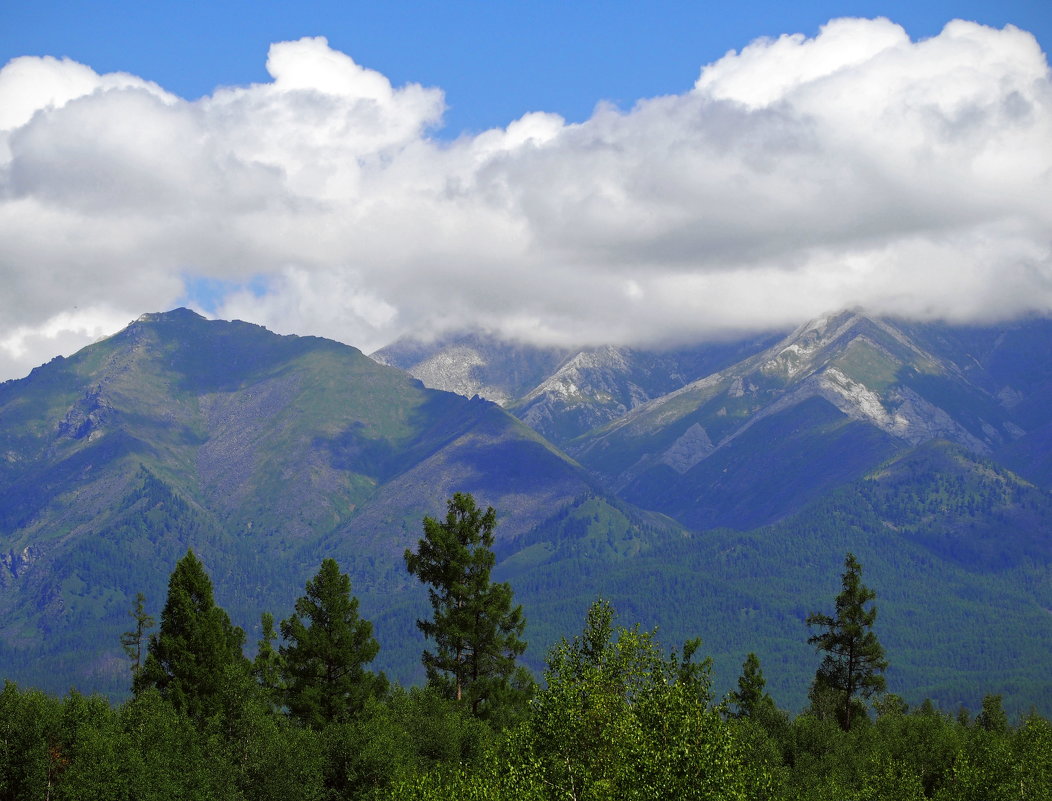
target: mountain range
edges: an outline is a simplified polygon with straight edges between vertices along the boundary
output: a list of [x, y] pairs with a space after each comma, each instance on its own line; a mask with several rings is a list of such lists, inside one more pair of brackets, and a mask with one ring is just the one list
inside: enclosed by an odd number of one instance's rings
[[1052, 322], [1043, 318], [973, 327], [883, 319], [848, 310], [786, 331], [665, 350], [534, 347], [472, 332], [426, 342], [405, 340], [368, 357], [352, 347], [313, 337], [279, 336], [249, 323], [207, 320], [186, 309], [144, 316], [106, 340], [0, 385], [0, 667], [7, 677], [61, 691], [72, 685], [118, 694], [127, 687], [128, 664], [118, 646], [136, 591], [158, 612], [169, 570], [188, 546], [201, 554], [216, 584], [217, 598], [253, 637], [262, 610], [283, 618], [324, 556], [337, 557], [377, 629], [383, 668], [412, 681], [422, 643], [411, 621], [426, 613], [424, 591], [406, 575], [400, 554], [417, 542], [423, 515], [440, 515], [453, 491], [469, 492], [498, 511], [497, 578], [510, 581], [530, 620], [528, 663], [538, 668], [548, 644], [579, 629], [582, 612], [598, 593], [612, 599], [628, 620], [656, 626], [671, 640], [702, 634], [720, 685], [729, 686], [748, 650], [760, 654], [777, 701], [798, 708], [816, 664], [802, 619], [833, 601], [844, 551], [855, 551], [879, 597], [878, 633], [890, 653], [889, 686], [912, 701], [926, 694], [947, 705], [978, 702], [975, 692], [1002, 692], [1011, 708], [1050, 708], [1052, 664]]
[[[647, 352], [611, 347], [562, 352], [562, 361], [531, 387], [508, 380], [497, 371], [505, 355], [498, 345], [474, 337], [435, 342], [427, 349], [398, 342], [373, 357], [401, 367], [437, 389], [467, 386], [502, 405], [589, 468], [609, 490], [634, 503], [668, 513], [690, 528], [750, 527], [779, 520], [832, 487], [860, 477], [893, 456], [932, 440], [952, 441], [973, 454], [996, 458], [1048, 489], [1052, 457], [1047, 447], [1052, 419], [1049, 345], [1052, 323], [1039, 318], [1007, 326], [967, 328], [876, 319], [849, 311], [805, 323], [794, 332], [677, 351]], [[520, 348], [520, 361], [554, 352]], [[772, 494], [772, 472], [783, 477]]]

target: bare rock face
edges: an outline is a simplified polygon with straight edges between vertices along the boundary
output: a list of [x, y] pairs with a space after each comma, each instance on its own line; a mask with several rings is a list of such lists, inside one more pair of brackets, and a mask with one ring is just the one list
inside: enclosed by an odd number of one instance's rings
[[370, 355], [374, 361], [405, 370], [429, 388], [453, 392], [468, 397], [476, 395], [504, 406], [525, 394], [559, 367], [568, 354], [567, 349], [535, 346], [507, 341], [480, 332], [468, 332], [426, 342], [411, 339], [401, 340]]
[[30, 545], [18, 551], [12, 550], [0, 554], [0, 586], [4, 586], [11, 581], [21, 577], [39, 557], [40, 551], [38, 547]]
[[[836, 368], [829, 368], [818, 377], [817, 392], [849, 417], [868, 422], [913, 446], [935, 439], [948, 439], [964, 446], [976, 453], [984, 454], [990, 451], [989, 444], [970, 433], [946, 412], [907, 387], [896, 387], [888, 390], [883, 395], [848, 377]], [[1000, 440], [998, 431], [988, 424], [984, 428], [985, 433]]]
[[[804, 325], [764, 355], [759, 373], [783, 379], [786, 388], [769, 408], [758, 411], [757, 420], [813, 396], [824, 398], [850, 419], [864, 421], [912, 446], [935, 439], [947, 439], [982, 455], [1005, 439], [1000, 429], [984, 420], [971, 431], [949, 413], [903, 381], [910, 375], [922, 375], [953, 386], [966, 383], [957, 365], [934, 356], [887, 321], [873, 319], [850, 311], [831, 318], [821, 318]], [[733, 397], [743, 395], [742, 386], [749, 378], [738, 375], [728, 394]]]
[[109, 400], [104, 396], [100, 385], [96, 385], [88, 391], [71, 406], [64, 417], [56, 426], [56, 436], [72, 439], [87, 439], [90, 443], [103, 435], [105, 423], [113, 416], [113, 407]]
[[648, 350], [611, 345], [571, 348], [544, 348], [477, 333], [464, 333], [429, 342], [405, 339], [372, 354], [374, 360], [404, 369], [428, 386], [469, 396], [476, 395], [498, 403], [561, 448], [590, 430], [608, 425], [642, 405], [680, 389], [692, 381], [758, 353], [777, 339], [772, 333], [682, 347]]
[[675, 373], [670, 365], [648, 364], [648, 357], [624, 348], [605, 346], [579, 352], [565, 361], [556, 372], [529, 392], [515, 407], [515, 413], [528, 425], [557, 442], [566, 440], [593, 428], [604, 425], [650, 399], [654, 373], [667, 380]]
[[666, 450], [661, 455], [661, 462], [668, 465], [681, 474], [686, 472], [707, 457], [714, 450], [714, 446], [706, 431], [699, 424], [694, 423]]
[[508, 391], [499, 385], [486, 383], [487, 360], [479, 350], [466, 345], [457, 345], [441, 352], [415, 366], [411, 373], [429, 387], [453, 392], [469, 397], [478, 395], [501, 405], [506, 404], [509, 399]]

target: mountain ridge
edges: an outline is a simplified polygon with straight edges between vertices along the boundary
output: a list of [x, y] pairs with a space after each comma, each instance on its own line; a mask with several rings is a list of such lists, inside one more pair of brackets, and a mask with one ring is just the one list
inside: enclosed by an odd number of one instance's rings
[[[279, 566], [284, 562], [302, 574], [327, 550], [363, 565], [354, 580], [368, 585], [367, 565], [400, 559], [425, 514], [439, 514], [438, 504], [455, 491], [471, 492], [501, 512], [500, 538], [514, 541], [598, 486], [580, 466], [494, 403], [428, 389], [398, 369], [378, 365], [355, 349], [330, 340], [277, 335], [248, 323], [207, 320], [187, 310], [143, 316], [112, 337], [0, 387], [0, 552], [4, 553], [0, 609], [21, 624], [0, 630], [9, 644], [26, 640], [18, 631], [49, 631], [52, 645], [72, 636], [81, 610], [114, 628], [141, 581], [156, 594], [163, 592], [145, 566], [162, 576], [179, 548], [195, 547], [234, 584], [232, 606], [240, 621], [260, 599], [244, 588], [263, 585], [263, 599], [291, 589]], [[87, 558], [94, 552], [116, 560], [114, 537], [142, 555], [126, 578]], [[169, 543], [154, 556], [141, 545], [152, 536]]]
[[[128, 684], [118, 642], [136, 591], [159, 603], [167, 573], [189, 546], [201, 555], [216, 585], [217, 599], [254, 640], [260, 611], [283, 615], [324, 556], [341, 562], [382, 645], [380, 666], [402, 681], [420, 678], [414, 620], [426, 611], [426, 598], [403, 569], [402, 551], [416, 543], [423, 515], [441, 515], [444, 498], [461, 490], [498, 509], [495, 577], [511, 582], [530, 622], [527, 664], [539, 669], [544, 649], [572, 630], [597, 593], [612, 599], [626, 614], [678, 637], [703, 636], [715, 659], [717, 683], [729, 687], [748, 649], [771, 661], [770, 680], [796, 706], [812, 672], [803, 618], [823, 602], [813, 585], [835, 575], [845, 549], [859, 553], [887, 610], [888, 637], [906, 696], [923, 691], [946, 703], [967, 702], [967, 677], [988, 676], [984, 691], [1000, 691], [1020, 709], [1042, 697], [1052, 638], [1051, 576], [1048, 430], [1052, 430], [1052, 324], [1041, 319], [976, 329], [869, 319], [855, 310], [801, 326], [793, 332], [659, 354], [623, 349], [577, 349], [526, 391], [569, 376], [584, 390], [571, 400], [584, 403], [605, 385], [613, 389], [596, 410], [627, 410], [566, 442], [570, 454], [508, 413], [524, 407], [427, 389], [419, 380], [331, 340], [277, 335], [247, 323], [215, 321], [182, 310], [143, 316], [114, 336], [0, 386], [0, 660], [4, 674], [120, 693]], [[1026, 664], [1011, 669], [972, 649], [984, 637], [1025, 657]], [[632, 384], [654, 397], [624, 404]], [[943, 667], [921, 648], [938, 641]], [[678, 371], [649, 380], [662, 364]], [[552, 403], [553, 419], [574, 408]]]

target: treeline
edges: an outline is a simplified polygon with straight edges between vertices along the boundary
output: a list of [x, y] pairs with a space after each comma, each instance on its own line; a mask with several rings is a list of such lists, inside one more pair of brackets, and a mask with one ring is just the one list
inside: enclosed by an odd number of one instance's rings
[[747, 655], [735, 691], [720, 699], [712, 691], [709, 659], [699, 659], [700, 640], [667, 652], [650, 631], [617, 625], [613, 608], [602, 600], [591, 605], [581, 633], [552, 647], [540, 686], [517, 664], [525, 622], [508, 585], [492, 583], [494, 511], [478, 509], [470, 495], [455, 495], [444, 520], [424, 519], [424, 537], [405, 556], [407, 570], [427, 586], [433, 616], [417, 623], [425, 642], [426, 687], [402, 688], [368, 668], [379, 647], [337, 562], [326, 559], [284, 621], [263, 614], [263, 636], [251, 661], [244, 656], [244, 634], [213, 601], [211, 580], [192, 551], [177, 563], [158, 625], [139, 597], [132, 611], [134, 625], [121, 639], [131, 662], [133, 696], [120, 706], [72, 692], [60, 699], [7, 683], [0, 695], [0, 799], [626, 799], [854, 799], [870, 801], [926, 799], [1047, 799], [1052, 797], [1052, 724], [1035, 714], [1009, 722], [996, 695], [986, 696], [979, 716], [945, 714], [928, 702], [913, 710], [885, 688], [886, 657], [873, 632], [875, 594], [861, 582], [861, 566], [849, 553], [832, 614], [811, 614], [812, 642], [822, 656], [804, 712], [792, 718], [770, 697], [758, 658]]

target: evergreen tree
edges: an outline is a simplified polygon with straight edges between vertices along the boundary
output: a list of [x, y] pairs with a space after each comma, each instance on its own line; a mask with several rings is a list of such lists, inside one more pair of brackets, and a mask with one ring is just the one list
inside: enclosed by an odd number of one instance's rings
[[257, 653], [252, 665], [252, 673], [267, 700], [274, 710], [283, 706], [283, 688], [281, 680], [284, 662], [279, 651], [272, 645], [278, 636], [274, 626], [274, 617], [270, 612], [264, 612], [261, 617], [261, 638], [257, 644]]
[[417, 625], [424, 635], [435, 642], [435, 651], [424, 651], [422, 659], [430, 683], [458, 701], [465, 701], [477, 717], [487, 715], [498, 699], [509, 699], [514, 694], [510, 679], [515, 673], [515, 660], [525, 649], [526, 643], [520, 639], [525, 626], [521, 605], [513, 608], [511, 585], [492, 583], [489, 576], [496, 560], [492, 550], [496, 517], [492, 506], [482, 513], [470, 494], [456, 493], [447, 503], [447, 516], [442, 522], [426, 516], [423, 522], [424, 538], [419, 541], [416, 554], [406, 549], [404, 556], [408, 571], [429, 587], [429, 598], [434, 614], [433, 620], [418, 620]]
[[729, 694], [729, 701], [737, 707], [733, 717], [744, 718], [753, 718], [760, 712], [762, 705], [773, 705], [773, 701], [765, 691], [766, 682], [762, 672], [759, 659], [755, 653], [750, 652], [742, 666], [742, 673], [738, 680], [738, 689]]
[[375, 675], [364, 668], [378, 653], [379, 645], [372, 635], [372, 624], [358, 616], [359, 600], [351, 595], [351, 584], [348, 576], [340, 572], [337, 562], [330, 558], [324, 560], [318, 573], [306, 586], [306, 594], [296, 601], [294, 615], [281, 622], [281, 633], [287, 644], [280, 648], [280, 669], [283, 673], [284, 699], [290, 713], [309, 726], [319, 729], [332, 722], [350, 722], [361, 712], [368, 698], [381, 695], [386, 691], [387, 681], [383, 674]]
[[809, 638], [808, 642], [826, 654], [817, 672], [811, 692], [813, 702], [827, 695], [833, 695], [839, 723], [845, 731], [850, 728], [853, 709], [857, 706], [856, 695], [866, 698], [885, 689], [884, 671], [887, 667], [884, 651], [872, 629], [877, 613], [875, 606], [866, 611], [865, 605], [875, 598], [875, 592], [861, 584], [861, 567], [853, 554], [848, 553], [845, 559], [845, 571], [842, 575], [842, 590], [835, 600], [835, 616], [812, 612], [807, 618], [807, 625], [823, 629]]
[[135, 694], [153, 686], [178, 709], [198, 721], [202, 721], [220, 709], [220, 697], [233, 678], [248, 674], [249, 664], [243, 654], [244, 632], [232, 625], [226, 612], [214, 603], [212, 585], [200, 561], [189, 549], [187, 554], [178, 562], [169, 580], [167, 599], [162, 614], [159, 632], [150, 637], [146, 661], [134, 680]]
[[130, 660], [133, 660], [132, 669], [133, 680], [141, 668], [143, 647], [146, 636], [146, 631], [155, 625], [154, 618], [145, 612], [145, 595], [140, 591], [136, 596], [134, 606], [130, 614], [135, 621], [135, 629], [122, 633], [120, 642]]
[[1005, 733], [1008, 729], [1008, 719], [1002, 704], [1002, 696], [998, 694], [987, 694], [982, 701], [982, 710], [976, 717], [975, 722], [979, 727], [988, 731], [999, 733]]

